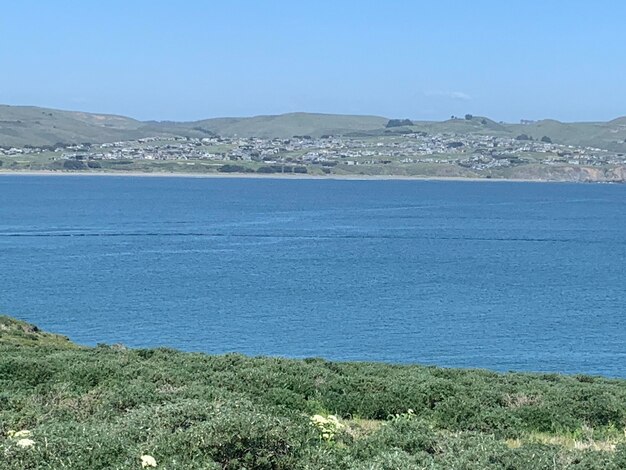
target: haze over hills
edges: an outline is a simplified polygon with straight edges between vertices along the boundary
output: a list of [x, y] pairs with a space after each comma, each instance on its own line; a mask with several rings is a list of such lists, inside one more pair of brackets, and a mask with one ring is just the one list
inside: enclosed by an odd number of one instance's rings
[[42, 146], [60, 143], [100, 143], [158, 136], [172, 136], [203, 137], [212, 135], [269, 138], [273, 137], [286, 138], [296, 135], [309, 135], [315, 137], [327, 134], [351, 136], [414, 132], [467, 134], [508, 135], [514, 137], [524, 134], [536, 140], [546, 136], [554, 142], [569, 145], [596, 147], [616, 151], [626, 151], [626, 117], [621, 117], [608, 122], [592, 122], [566, 123], [548, 119], [520, 124], [499, 123], [484, 117], [474, 116], [470, 119], [460, 118], [443, 121], [414, 121], [409, 125], [387, 128], [389, 117], [373, 116], [302, 113], [233, 118], [217, 118], [188, 122], [154, 121], [141, 121], [122, 116], [50, 109], [31, 106], [16, 106], [0, 105], [0, 146]]

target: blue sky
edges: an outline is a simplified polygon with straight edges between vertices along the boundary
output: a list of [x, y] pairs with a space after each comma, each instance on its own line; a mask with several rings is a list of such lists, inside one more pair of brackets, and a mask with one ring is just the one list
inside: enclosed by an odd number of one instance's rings
[[189, 120], [220, 116], [242, 116], [297, 111], [368, 114], [417, 119], [442, 119], [467, 113], [513, 122], [522, 119], [554, 118], [567, 121], [606, 120], [626, 114], [626, 2], [594, 0], [420, 1], [243, 1], [73, 0], [40, 1], [20, 0], [0, 5], [0, 104], [23, 104], [122, 114], [142, 119]]

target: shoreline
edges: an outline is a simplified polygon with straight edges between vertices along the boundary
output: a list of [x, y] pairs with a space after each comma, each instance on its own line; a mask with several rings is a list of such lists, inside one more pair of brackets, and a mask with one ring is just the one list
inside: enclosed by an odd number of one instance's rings
[[[144, 349], [153, 349], [166, 348], [184, 355], [200, 355], [214, 357], [223, 357], [229, 354], [237, 354], [250, 360], [263, 359], [273, 359], [290, 362], [302, 362], [312, 358], [339, 364], [375, 365], [381, 367], [420, 368], [433, 368], [451, 371], [460, 371], [465, 373], [484, 372], [502, 377], [512, 374], [530, 376], [536, 376], [548, 374], [554, 374], [565, 377], [574, 377], [583, 375], [607, 381], [626, 382], [626, 375], [613, 375], [603, 372], [568, 369], [560, 369], [556, 370], [535, 368], [531, 369], [502, 369], [472, 365], [448, 365], [430, 360], [412, 361], [397, 361], [366, 358], [362, 359], [344, 359], [331, 356], [333, 355], [311, 356], [306, 354], [294, 355], [271, 353], [248, 353], [237, 350], [225, 350], [221, 352], [209, 352], [198, 349], [188, 349], [167, 343], [157, 342], [153, 344], [131, 345], [124, 343], [113, 343], [113, 346], [121, 346], [126, 350], [133, 351]], [[5, 324], [17, 325], [43, 337], [44, 341], [37, 343], [32, 343], [30, 339], [24, 340], [30, 345], [37, 346], [49, 339], [60, 341], [62, 345], [69, 346], [74, 350], [84, 351], [97, 349], [99, 344], [105, 344], [96, 339], [85, 342], [80, 342], [67, 334], [63, 332], [50, 331], [44, 327], [40, 327], [40, 322], [35, 320], [27, 319], [23, 316], [18, 317], [0, 312], [0, 325]], [[0, 327], [0, 332], [4, 331]]]
[[613, 182], [593, 181], [588, 182], [582, 181], [573, 181], [538, 179], [490, 178], [468, 177], [420, 176], [390, 175], [320, 175], [298, 174], [282, 174], [278, 173], [270, 174], [246, 173], [208, 173], [168, 172], [142, 172], [138, 171], [128, 172], [102, 171], [66, 171], [36, 170], [14, 171], [0, 170], [0, 176], [75, 176], [128, 177], [148, 177], [214, 179], [269, 179], [292, 180], [324, 180], [347, 181], [435, 181], [517, 183], [589, 183], [618, 184]]

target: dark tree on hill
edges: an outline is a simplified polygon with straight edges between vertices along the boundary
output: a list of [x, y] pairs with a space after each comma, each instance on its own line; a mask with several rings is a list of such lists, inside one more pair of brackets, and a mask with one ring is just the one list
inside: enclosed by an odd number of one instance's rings
[[212, 136], [216, 136], [217, 135], [213, 132], [209, 130], [199, 126], [195, 127], [194, 127], [191, 129], [202, 133], [206, 135]]
[[548, 143], [552, 143], [552, 142], [551, 138], [547, 136], [544, 136], [541, 138], [541, 142]]
[[531, 140], [533, 139], [526, 134], [521, 134], [517, 136], [516, 139], [517, 140], [524, 141]]
[[413, 124], [412, 120], [406, 119], [390, 119], [386, 125], [387, 128], [394, 127], [408, 126], [412, 126]]
[[471, 114], [466, 114], [465, 117], [466, 120], [471, 120], [473, 119], [473, 115]]

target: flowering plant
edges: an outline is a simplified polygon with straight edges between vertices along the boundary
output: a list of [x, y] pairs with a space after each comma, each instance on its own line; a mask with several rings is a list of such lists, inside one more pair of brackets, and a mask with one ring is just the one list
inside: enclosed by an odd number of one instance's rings
[[322, 439], [326, 441], [331, 441], [335, 436], [344, 426], [335, 415], [329, 415], [325, 417], [321, 415], [313, 415], [310, 419], [310, 421], [317, 429], [320, 433]]
[[6, 434], [8, 438], [14, 440], [16, 446], [24, 449], [32, 447], [35, 445], [35, 441], [29, 438], [33, 434], [28, 430], [23, 430], [17, 431], [13, 430], [9, 430]]

